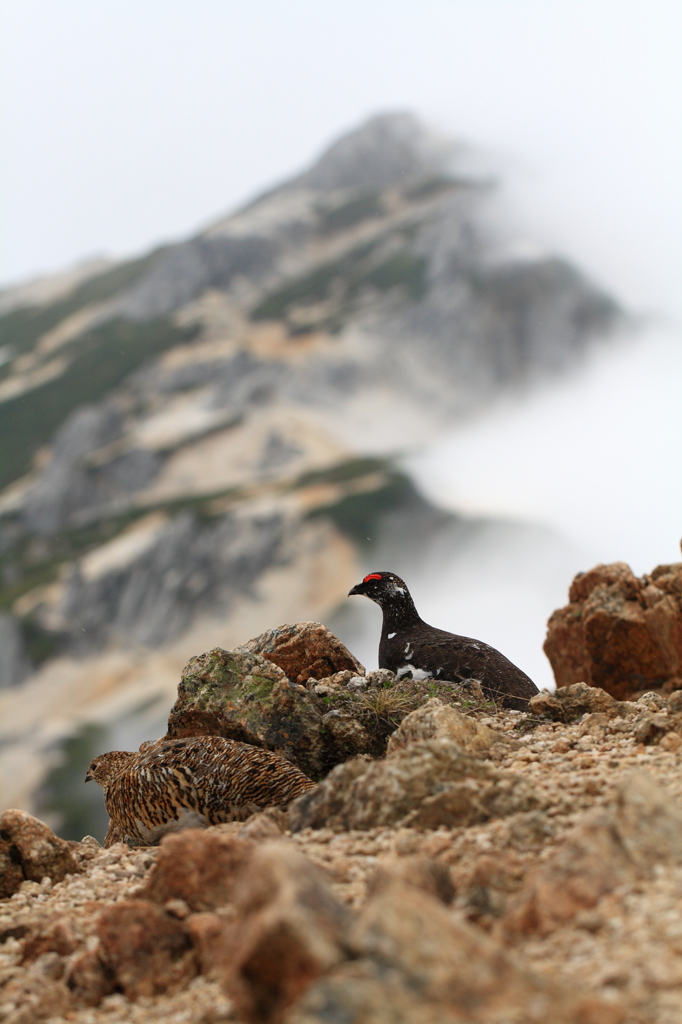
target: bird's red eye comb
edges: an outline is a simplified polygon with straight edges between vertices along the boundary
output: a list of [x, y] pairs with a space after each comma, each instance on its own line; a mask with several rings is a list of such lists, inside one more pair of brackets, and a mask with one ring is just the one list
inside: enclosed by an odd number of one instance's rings
[[367, 575], [362, 582], [365, 583], [373, 579], [380, 580], [382, 579], [382, 575], [375, 573]]

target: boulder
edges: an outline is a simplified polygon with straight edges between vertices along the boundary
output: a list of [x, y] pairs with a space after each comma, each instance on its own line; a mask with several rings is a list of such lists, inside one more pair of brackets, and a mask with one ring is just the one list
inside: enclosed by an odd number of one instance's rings
[[484, 932], [457, 919], [441, 903], [395, 878], [369, 899], [349, 933], [349, 945], [356, 960], [341, 965], [311, 986], [287, 1020], [287, 1024], [321, 1024], [325, 1021], [343, 1021], [352, 1024], [388, 1024], [396, 1021], [412, 1024], [506, 1021], [551, 1021], [556, 1024], [617, 1024], [623, 1017], [620, 1007], [559, 986], [553, 981], [520, 967], [503, 947]]
[[235, 880], [252, 853], [253, 843], [235, 837], [201, 829], [190, 829], [166, 836], [161, 841], [158, 856], [140, 896], [164, 906], [171, 900], [182, 900], [191, 911], [209, 911], [229, 903], [234, 895]]
[[82, 870], [73, 851], [72, 844], [56, 836], [46, 824], [22, 810], [8, 809], [0, 817], [0, 893], [6, 897], [17, 891], [24, 879], [39, 882], [47, 875], [54, 882], [61, 881], [67, 873], [76, 873]]
[[682, 687], [682, 563], [658, 566], [650, 575], [638, 579], [624, 562], [597, 566], [589, 572], [576, 576], [569, 591], [569, 604], [551, 615], [544, 650], [552, 665], [558, 688], [581, 681], [603, 689], [618, 700], [625, 700], [644, 690], [659, 689], [669, 693]]
[[345, 670], [364, 676], [366, 670], [334, 634], [323, 624], [316, 622], [281, 625], [267, 631], [243, 645], [243, 650], [259, 655], [279, 666], [291, 681], [304, 684], [311, 678], [319, 680]]
[[418, 828], [465, 826], [537, 807], [541, 802], [532, 784], [520, 776], [498, 770], [464, 752], [450, 739], [414, 741], [381, 761], [352, 760], [335, 768], [318, 787], [294, 802], [288, 810], [292, 832], [306, 828], [363, 829], [396, 825]]
[[[191, 659], [183, 670], [176, 701], [169, 716], [167, 738], [206, 735], [215, 735], [267, 748], [287, 758], [313, 780], [321, 779], [335, 766], [363, 753], [377, 758], [385, 755], [390, 737], [409, 715], [424, 706], [415, 718], [409, 720], [392, 742], [394, 747], [403, 746], [416, 738], [454, 737], [463, 749], [485, 755], [495, 743], [514, 742], [450, 707], [464, 696], [460, 685], [449, 681], [399, 679], [386, 669], [365, 674], [361, 665], [326, 628], [314, 622], [276, 628], [232, 651], [217, 648]], [[307, 675], [305, 687], [296, 681], [310, 672], [324, 670], [331, 673], [320, 678]], [[280, 657], [281, 665], [275, 663], [270, 657]]]
[[111, 904], [100, 914], [96, 928], [102, 952], [102, 959], [113, 975], [117, 984], [128, 999], [133, 1000], [154, 995], [186, 984], [197, 972], [196, 962], [192, 953], [189, 940], [181, 923], [147, 900], [131, 899]]
[[451, 706], [443, 703], [439, 698], [432, 698], [418, 709], [408, 714], [388, 740], [387, 753], [392, 754], [405, 747], [411, 742], [435, 739], [446, 739], [454, 741], [462, 750], [475, 756], [487, 756], [494, 744], [500, 742], [508, 745], [513, 742], [504, 734], [494, 730], [461, 713]]
[[189, 660], [182, 673], [177, 700], [170, 713], [167, 734], [168, 738], [202, 735], [217, 735], [273, 750], [287, 758], [311, 778], [317, 778], [326, 770], [328, 757], [323, 741], [322, 713], [315, 707], [313, 696], [303, 687], [290, 682], [282, 669], [261, 656], [242, 649], [230, 651], [217, 648]]
[[240, 1018], [255, 1024], [273, 1024], [283, 1019], [286, 1009], [298, 999], [313, 981], [345, 958], [344, 938], [348, 930], [350, 913], [332, 894], [320, 868], [285, 842], [267, 842], [257, 849], [240, 878], [234, 903], [235, 921], [223, 930], [213, 962], [213, 969], [236, 1005]]
[[574, 917], [581, 911], [590, 909], [617, 886], [634, 878], [650, 876], [656, 863], [682, 864], [682, 808], [645, 772], [632, 771], [615, 787], [615, 801], [605, 809], [601, 807], [587, 813], [546, 864], [533, 871], [503, 920], [503, 928], [509, 934], [531, 932], [547, 935]]
[[8, 840], [4, 839], [0, 835], [0, 899], [6, 899], [18, 891], [25, 878], [20, 862], [17, 848]]
[[582, 682], [560, 687], [552, 694], [544, 691], [531, 698], [528, 710], [534, 715], [546, 717], [556, 721], [570, 722], [587, 714], [603, 714], [609, 718], [632, 715], [642, 710], [632, 702], [615, 700], [609, 693], [597, 686], [591, 686]]

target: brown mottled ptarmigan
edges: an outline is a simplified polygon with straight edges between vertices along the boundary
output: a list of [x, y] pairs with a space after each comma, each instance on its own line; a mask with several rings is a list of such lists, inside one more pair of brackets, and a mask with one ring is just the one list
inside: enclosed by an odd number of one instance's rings
[[97, 756], [90, 764], [85, 781], [95, 780], [103, 787], [105, 806], [111, 820], [104, 845], [109, 846], [120, 840], [133, 845], [155, 845], [165, 833], [192, 827], [203, 827], [224, 822], [244, 820], [254, 813], [268, 807], [285, 805], [314, 787], [314, 783], [285, 758], [268, 750], [224, 738], [201, 736], [144, 743], [138, 752], [114, 751]]

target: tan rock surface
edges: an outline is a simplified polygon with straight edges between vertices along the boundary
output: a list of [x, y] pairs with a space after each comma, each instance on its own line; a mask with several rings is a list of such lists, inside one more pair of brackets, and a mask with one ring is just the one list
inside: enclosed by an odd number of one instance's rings
[[289, 818], [294, 832], [309, 827], [330, 827], [336, 830], [369, 828], [375, 825], [392, 825], [400, 823], [417, 828], [474, 824], [495, 817], [533, 809], [541, 803], [531, 783], [519, 776], [498, 770], [464, 752], [452, 739], [439, 739], [413, 741], [404, 747], [398, 747], [383, 761], [351, 761], [336, 767], [316, 788], [294, 802], [289, 809]]
[[[147, 898], [153, 866], [173, 844], [132, 850], [120, 844], [104, 850], [91, 841], [73, 845], [78, 871], [56, 883], [24, 881], [15, 895], [0, 902], [0, 1020], [5, 1024], [49, 1020], [79, 1024], [212, 1024], [245, 1021], [251, 995], [226, 995], [223, 944], [236, 927], [249, 938], [246, 976], [265, 979], [273, 959], [256, 954], [295, 930], [295, 921], [324, 920], [323, 906], [345, 906], [350, 925], [315, 949], [338, 950], [315, 962], [324, 969], [286, 1010], [289, 974], [300, 982], [304, 974], [283, 966], [270, 989], [288, 1024], [311, 1024], [337, 1018], [357, 1024], [442, 1024], [569, 1021], [573, 1024], [677, 1024], [682, 1017], [682, 865], [679, 860], [679, 826], [682, 803], [682, 745], [638, 742], [636, 732], [652, 714], [673, 723], [680, 712], [678, 694], [666, 700], [643, 697], [626, 716], [593, 710], [567, 722], [521, 713], [473, 710], [474, 722], [515, 739], [508, 747], [495, 742], [487, 757], [470, 758], [483, 768], [527, 780], [540, 800], [537, 807], [468, 824], [411, 827], [370, 823], [361, 830], [307, 829], [272, 840], [286, 821], [267, 815], [201, 832], [199, 836], [250, 842], [270, 863], [267, 873], [253, 857], [250, 885], [238, 880], [221, 895], [216, 888], [211, 910], [193, 911], [193, 893], [203, 878], [199, 848], [183, 853], [189, 868], [188, 888], [177, 890], [170, 874], [155, 903]], [[149, 995], [136, 990], [134, 973], [127, 982], [134, 1000], [121, 991], [124, 961], [108, 964], [98, 928], [102, 912], [139, 903], [170, 937]], [[569, 915], [549, 917], [550, 930], [509, 928], [517, 909], [537, 888], [540, 876], [557, 893], [593, 893], [597, 901], [573, 906]], [[320, 868], [321, 875], [286, 870], [287, 856], [272, 850], [298, 853]], [[392, 763], [422, 745], [449, 741], [416, 739], [383, 763]], [[437, 890], [448, 879], [455, 897], [447, 904]], [[616, 835], [621, 861], [603, 842]], [[369, 762], [360, 760], [356, 764], [360, 776]], [[306, 903], [304, 892], [321, 894]]]
[[484, 756], [490, 751], [494, 744], [500, 742], [509, 744], [509, 738], [503, 733], [494, 730], [444, 703], [439, 698], [433, 698], [425, 704], [412, 712], [404, 719], [389, 739], [386, 753], [391, 754], [417, 740], [445, 739], [452, 740], [464, 751], [471, 754]]
[[24, 811], [9, 808], [0, 817], [0, 896], [10, 896], [18, 889], [24, 880], [39, 882], [47, 876], [54, 882], [61, 881], [67, 873], [78, 871], [78, 863], [70, 843], [56, 836], [47, 825]]

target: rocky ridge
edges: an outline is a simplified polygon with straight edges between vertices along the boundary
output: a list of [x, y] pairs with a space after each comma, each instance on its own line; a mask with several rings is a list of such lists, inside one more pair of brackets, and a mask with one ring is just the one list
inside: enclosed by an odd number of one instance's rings
[[[682, 1009], [682, 956], [678, 910], [682, 887], [682, 698], [649, 692], [632, 701], [620, 701], [599, 688], [578, 683], [533, 697], [527, 712], [501, 710], [470, 688], [441, 686], [436, 697], [421, 680], [413, 682], [411, 708], [392, 673], [367, 673], [328, 630], [316, 623], [274, 628], [237, 650], [212, 652], [190, 661], [168, 724], [171, 734], [195, 707], [215, 735], [244, 726], [246, 705], [254, 743], [284, 752], [287, 739], [274, 727], [289, 717], [284, 691], [310, 703], [302, 730], [318, 736], [331, 699], [343, 702], [349, 736], [354, 720], [381, 749], [380, 756], [340, 749], [334, 731], [320, 733], [340, 763], [310, 792], [282, 810], [263, 811], [248, 820], [166, 836], [158, 847], [101, 846], [92, 838], [67, 843], [25, 812], [8, 810], [0, 819], [0, 862], [4, 899], [0, 904], [0, 1020], [13, 1024], [45, 1020], [97, 1024], [147, 1021], [312, 1024], [342, 1017], [358, 1024], [454, 1021], [589, 1024], [674, 1024]], [[370, 691], [399, 697], [384, 719], [363, 719]], [[305, 760], [306, 743], [294, 744]]]

